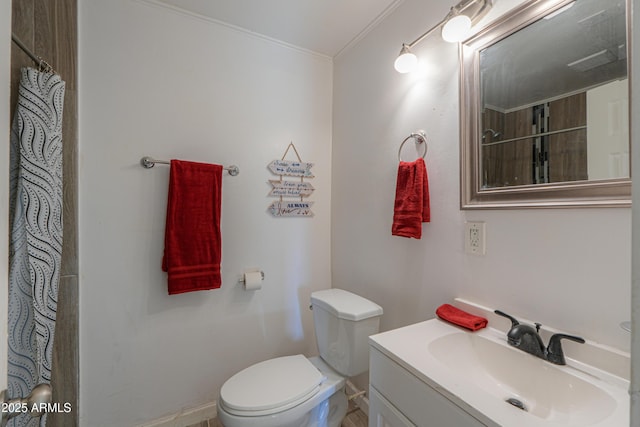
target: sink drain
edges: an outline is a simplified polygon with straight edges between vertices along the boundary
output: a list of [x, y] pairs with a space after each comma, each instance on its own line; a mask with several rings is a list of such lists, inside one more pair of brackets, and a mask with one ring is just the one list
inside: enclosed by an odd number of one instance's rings
[[511, 405], [524, 411], [527, 411], [527, 409], [523, 402], [516, 398], [509, 398], [505, 400], [505, 401]]

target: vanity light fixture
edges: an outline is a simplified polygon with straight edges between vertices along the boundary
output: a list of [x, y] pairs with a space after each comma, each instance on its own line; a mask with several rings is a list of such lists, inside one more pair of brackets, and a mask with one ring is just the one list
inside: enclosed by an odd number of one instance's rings
[[444, 19], [419, 37], [410, 44], [403, 44], [399, 55], [394, 64], [395, 69], [401, 73], [407, 73], [413, 70], [417, 64], [417, 56], [410, 50], [413, 47], [439, 28], [442, 27], [441, 32], [442, 38], [446, 41], [455, 43], [466, 39], [471, 29], [472, 25], [478, 22], [490, 9], [492, 5], [492, 0], [463, 0], [451, 8], [450, 12], [446, 15]]

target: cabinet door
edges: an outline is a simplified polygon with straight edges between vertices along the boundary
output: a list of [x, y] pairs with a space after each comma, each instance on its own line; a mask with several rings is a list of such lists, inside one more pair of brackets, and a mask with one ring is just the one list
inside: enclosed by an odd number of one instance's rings
[[403, 415], [389, 402], [384, 397], [379, 394], [375, 388], [371, 386], [369, 392], [370, 397], [369, 408], [369, 427], [414, 427], [416, 426], [412, 423]]
[[[438, 391], [427, 384], [375, 348], [370, 346], [370, 384], [378, 393], [383, 398], [388, 400], [394, 408], [408, 420], [409, 424], [398, 424], [401, 426], [405, 425], [421, 427], [482, 427], [486, 426]], [[376, 425], [370, 423], [370, 427]]]

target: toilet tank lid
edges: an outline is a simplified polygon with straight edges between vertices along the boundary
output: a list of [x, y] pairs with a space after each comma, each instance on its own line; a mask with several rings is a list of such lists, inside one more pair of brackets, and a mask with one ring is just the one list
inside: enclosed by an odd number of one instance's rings
[[353, 321], [357, 321], [383, 315], [383, 309], [377, 304], [367, 299], [342, 289], [333, 288], [311, 293], [311, 302], [313, 307], [317, 306], [330, 312], [340, 318]]

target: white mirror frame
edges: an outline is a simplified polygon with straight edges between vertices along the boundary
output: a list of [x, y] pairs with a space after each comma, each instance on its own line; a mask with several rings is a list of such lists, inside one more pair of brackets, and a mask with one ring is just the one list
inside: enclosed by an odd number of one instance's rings
[[[590, 181], [579, 181], [481, 189], [480, 119], [481, 105], [479, 60], [481, 50], [489, 46], [573, 1], [571, 0], [533, 0], [526, 2], [492, 23], [467, 40], [460, 44], [460, 142], [460, 204], [462, 209], [593, 207], [631, 207], [631, 178]], [[630, 0], [626, 0], [627, 44], [627, 72], [631, 76]]]

